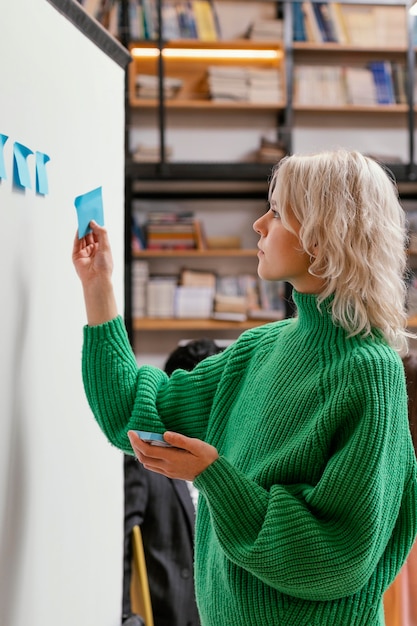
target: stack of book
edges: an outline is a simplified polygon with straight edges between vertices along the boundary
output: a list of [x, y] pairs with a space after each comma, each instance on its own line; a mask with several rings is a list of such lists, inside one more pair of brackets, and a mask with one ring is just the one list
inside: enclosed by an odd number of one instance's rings
[[248, 101], [255, 103], [275, 103], [277, 104], [283, 100], [283, 93], [281, 75], [279, 71], [273, 68], [269, 69], [262, 68], [256, 69], [252, 68], [248, 68], [248, 76], [247, 78], [249, 86]]
[[284, 281], [266, 281], [259, 279], [258, 283], [259, 295], [259, 307], [252, 308], [248, 313], [248, 317], [253, 319], [279, 320], [285, 318], [285, 285]]
[[216, 285], [216, 276], [214, 272], [188, 269], [183, 269], [180, 275], [179, 286], [177, 287], [175, 299], [175, 316], [179, 318], [200, 318], [207, 319], [211, 317], [213, 306], [213, 301]]
[[208, 75], [208, 86], [211, 99], [215, 101], [239, 101], [246, 102], [249, 98], [249, 89], [247, 68], [231, 66], [209, 66], [207, 71]]
[[148, 262], [136, 260], [133, 266], [133, 315], [137, 317], [174, 318], [200, 318], [241, 322], [250, 319], [271, 320], [282, 319], [285, 315], [285, 291], [283, 282], [266, 282], [251, 274], [225, 275], [219, 276], [215, 272], [190, 269], [183, 269], [179, 275], [148, 275]]
[[133, 296], [132, 309], [132, 313], [134, 317], [143, 318], [147, 313], [147, 288], [149, 277], [149, 265], [147, 261], [137, 260], [132, 264], [132, 292]]
[[249, 30], [249, 37], [251, 40], [275, 42], [276, 41], [282, 41], [283, 37], [283, 19], [271, 19], [267, 20], [263, 19], [259, 19], [254, 21]]
[[147, 249], [162, 250], [176, 250], [193, 249], [197, 248], [194, 221], [194, 214], [191, 212], [158, 212], [156, 211], [148, 214], [147, 221], [145, 226], [146, 242]]
[[283, 93], [281, 75], [277, 69], [228, 66], [208, 66], [208, 83], [210, 96], [213, 101], [237, 101], [259, 103], [275, 103], [277, 104], [283, 100]]
[[[157, 99], [159, 96], [159, 79], [157, 75], [139, 74], [135, 78], [136, 90], [136, 95], [138, 98], [151, 99]], [[183, 84], [183, 80], [179, 78], [165, 76], [162, 85], [164, 99], [171, 99], [175, 97]]]
[[255, 153], [255, 161], [263, 163], [276, 163], [282, 159], [287, 153], [287, 149], [284, 143], [280, 141], [273, 141], [263, 137], [261, 140], [259, 148]]
[[163, 318], [171, 318], [175, 316], [175, 297], [177, 286], [177, 276], [158, 276], [150, 276], [147, 284], [146, 299], [146, 309], [148, 317]]

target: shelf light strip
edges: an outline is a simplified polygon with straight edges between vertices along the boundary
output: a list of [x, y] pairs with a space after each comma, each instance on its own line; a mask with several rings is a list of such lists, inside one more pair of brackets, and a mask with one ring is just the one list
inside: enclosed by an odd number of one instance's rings
[[[267, 49], [263, 50], [229, 49], [199, 49], [177, 48], [164, 48], [162, 52], [163, 58], [186, 59], [238, 59], [261, 60], [277, 60], [282, 58], [282, 52], [278, 50]], [[134, 48], [130, 51], [135, 58], [154, 58], [159, 56], [160, 52], [159, 48]]]

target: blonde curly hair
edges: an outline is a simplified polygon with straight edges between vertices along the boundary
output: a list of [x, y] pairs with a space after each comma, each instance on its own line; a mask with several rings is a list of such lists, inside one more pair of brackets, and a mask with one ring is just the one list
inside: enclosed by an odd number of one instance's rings
[[299, 236], [302, 247], [311, 257], [310, 273], [325, 280], [325, 287], [318, 299], [318, 304], [333, 293], [332, 314], [334, 322], [347, 329], [351, 335], [369, 335], [379, 329], [389, 344], [403, 355], [408, 350], [407, 329], [405, 272], [407, 260], [406, 246], [407, 242], [405, 213], [399, 202], [396, 184], [379, 163], [357, 152], [340, 149], [309, 155], [294, 155], [283, 158], [274, 169], [270, 185], [269, 198], [274, 200], [279, 208], [284, 226], [294, 232], [287, 220], [291, 211], [301, 225]]

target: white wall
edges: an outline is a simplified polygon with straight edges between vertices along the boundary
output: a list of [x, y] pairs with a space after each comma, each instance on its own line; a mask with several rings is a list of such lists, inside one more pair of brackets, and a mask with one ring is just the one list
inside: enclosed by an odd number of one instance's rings
[[[120, 620], [122, 561], [122, 455], [106, 442], [94, 421], [85, 398], [80, 371], [82, 329], [85, 319], [81, 289], [71, 262], [72, 244], [77, 225], [73, 198], [102, 184], [106, 223], [111, 234], [115, 260], [115, 280], [118, 301], [123, 312], [124, 71], [45, 0], [0, 0], [1, 27], [0, 48], [0, 133], [10, 136], [3, 150], [8, 179], [0, 181], [0, 270], [1, 274], [0, 381], [0, 625], [4, 626], [94, 626], [115, 626]], [[12, 153], [14, 140], [50, 156], [47, 166], [49, 195], [37, 195], [33, 189], [20, 190], [13, 188]], [[33, 178], [33, 160], [28, 159]]]

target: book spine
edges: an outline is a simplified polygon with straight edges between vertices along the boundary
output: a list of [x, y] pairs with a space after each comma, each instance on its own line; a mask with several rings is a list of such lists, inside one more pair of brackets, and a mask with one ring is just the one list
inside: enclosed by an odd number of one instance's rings
[[304, 16], [302, 10], [301, 2], [296, 2], [292, 3], [293, 19], [293, 41], [298, 41], [303, 42], [307, 40], [305, 27], [304, 22]]

